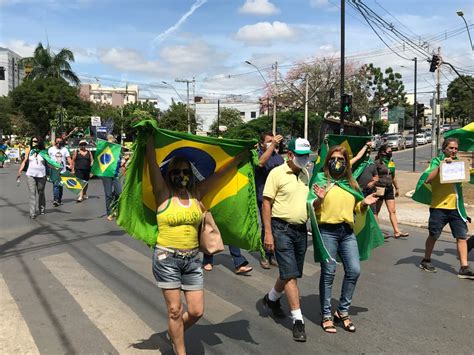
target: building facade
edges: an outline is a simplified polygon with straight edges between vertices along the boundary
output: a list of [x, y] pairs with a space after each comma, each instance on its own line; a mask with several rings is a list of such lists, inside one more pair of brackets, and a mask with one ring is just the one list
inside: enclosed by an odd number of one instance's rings
[[139, 90], [137, 85], [132, 85], [121, 88], [111, 87], [104, 87], [97, 83], [91, 83], [87, 84], [82, 84], [80, 90], [80, 96], [85, 100], [90, 101], [95, 103], [108, 104], [116, 107], [120, 107], [129, 103], [134, 103], [138, 102]]
[[11, 91], [22, 83], [25, 76], [25, 73], [22, 65], [19, 64], [19, 62], [22, 58], [22, 57], [9, 49], [0, 47], [0, 96], [7, 96], [9, 93]]

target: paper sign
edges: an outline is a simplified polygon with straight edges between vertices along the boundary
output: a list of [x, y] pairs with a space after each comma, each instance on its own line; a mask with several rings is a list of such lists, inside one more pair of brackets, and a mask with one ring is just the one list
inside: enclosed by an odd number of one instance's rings
[[20, 157], [20, 152], [19, 148], [9, 148], [8, 153], [9, 160], [10, 159], [19, 159]]
[[469, 181], [470, 179], [470, 166], [469, 161], [461, 159], [449, 163], [443, 162], [440, 166], [440, 183], [444, 184], [447, 183], [453, 183]]
[[101, 118], [98, 116], [92, 116], [91, 119], [91, 126], [101, 126]]

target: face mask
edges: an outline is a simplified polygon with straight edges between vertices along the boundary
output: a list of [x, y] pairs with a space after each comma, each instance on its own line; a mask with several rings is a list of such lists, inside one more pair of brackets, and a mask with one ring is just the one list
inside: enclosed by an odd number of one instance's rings
[[309, 161], [309, 157], [308, 155], [298, 156], [295, 155], [292, 160], [295, 165], [296, 166], [301, 169], [305, 167], [307, 165]]
[[334, 158], [329, 160], [329, 170], [331, 174], [332, 175], [336, 175], [336, 176], [340, 175], [344, 172], [346, 168], [346, 164], [345, 161], [340, 161]]
[[391, 153], [387, 153], [386, 152], [385, 157], [390, 160], [392, 157], [392, 153], [390, 152]]
[[173, 176], [171, 179], [172, 186], [178, 189], [182, 188], [186, 188], [189, 185], [190, 179], [188, 176], [182, 175], [176, 175], [178, 176]]

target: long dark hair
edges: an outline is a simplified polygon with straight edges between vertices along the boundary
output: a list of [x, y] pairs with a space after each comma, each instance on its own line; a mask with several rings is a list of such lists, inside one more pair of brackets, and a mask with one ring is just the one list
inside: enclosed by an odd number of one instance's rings
[[323, 170], [329, 181], [331, 176], [329, 170], [329, 162], [333, 153], [335, 152], [339, 152], [344, 156], [345, 164], [346, 162], [346, 167], [345, 171], [343, 175], [348, 181], [352, 188], [359, 191], [359, 186], [356, 180], [353, 178], [351, 170], [349, 155], [345, 147], [337, 145], [333, 147], [329, 150], [325, 159]]
[[168, 186], [172, 193], [176, 194], [177, 190], [172, 186], [170, 176], [172, 170], [182, 163], [186, 163], [191, 172], [190, 177], [189, 175], [190, 180], [188, 185], [186, 189], [193, 197], [196, 197], [196, 179], [192, 171], [192, 167], [190, 161], [186, 158], [182, 156], [174, 156], [169, 162], [167, 167], [165, 180], [166, 180]]
[[37, 136], [33, 136], [30, 140], [30, 141], [29, 145], [31, 150], [33, 147], [33, 140], [36, 139], [37, 141], [36, 147], [40, 150], [45, 150], [44, 141], [41, 137]]
[[379, 160], [377, 161], [381, 162], [383, 158], [383, 153], [384, 155], [389, 147], [388, 144], [383, 144], [380, 148], [378, 152], [377, 153], [375, 160]]

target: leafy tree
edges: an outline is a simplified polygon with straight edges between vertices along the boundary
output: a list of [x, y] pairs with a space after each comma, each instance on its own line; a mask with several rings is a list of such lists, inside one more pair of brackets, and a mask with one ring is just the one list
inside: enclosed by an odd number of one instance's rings
[[14, 112], [11, 103], [11, 99], [8, 97], [0, 97], [0, 129], [2, 129], [4, 134], [9, 134], [13, 133], [12, 118], [14, 114]]
[[[221, 126], [225, 126], [229, 129], [236, 127], [242, 124], [243, 122], [242, 118], [241, 118], [239, 110], [233, 108], [229, 108], [225, 107], [220, 110], [220, 114], [219, 125]], [[218, 129], [218, 122], [217, 117], [210, 127], [210, 132], [217, 135]]]
[[75, 85], [79, 85], [80, 81], [76, 74], [72, 71], [70, 62], [74, 62], [74, 55], [69, 49], [63, 48], [56, 54], [52, 52], [49, 46], [44, 48], [41, 41], [36, 48], [32, 57], [23, 58], [20, 64], [33, 67], [27, 78], [31, 80], [50, 78], [62, 78], [71, 82]]
[[[158, 121], [158, 125], [162, 128], [168, 129], [176, 131], [187, 132], [188, 128], [187, 117], [187, 108], [185, 104], [181, 103], [177, 103], [173, 101], [168, 110], [164, 112], [160, 119]], [[195, 132], [197, 127], [196, 121], [193, 113], [191, 110], [190, 114], [191, 128], [191, 132]]]
[[[463, 125], [474, 120], [474, 94], [466, 85], [461, 78], [456, 78], [448, 85], [447, 94], [447, 98], [448, 104], [446, 108], [446, 115], [462, 120]], [[468, 82], [471, 87], [474, 87], [474, 76], [463, 76], [464, 80]]]

